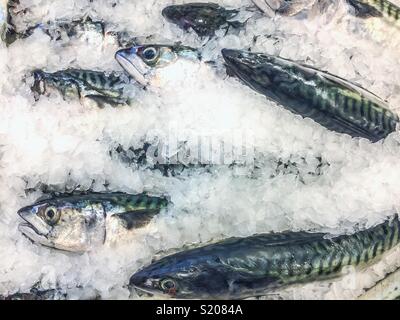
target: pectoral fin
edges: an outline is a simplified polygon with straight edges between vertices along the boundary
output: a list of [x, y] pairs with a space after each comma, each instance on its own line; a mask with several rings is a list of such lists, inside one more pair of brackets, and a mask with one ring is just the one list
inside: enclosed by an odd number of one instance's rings
[[137, 210], [120, 213], [115, 214], [112, 216], [116, 217], [120, 219], [124, 227], [129, 230], [141, 228], [149, 224], [152, 219], [156, 215], [160, 212], [160, 209], [143, 209], [141, 210]]
[[355, 0], [346, 0], [349, 5], [355, 10], [354, 14], [356, 17], [363, 18], [378, 17], [382, 17], [382, 13], [380, 12], [372, 6], [366, 3], [362, 3], [362, 2]]

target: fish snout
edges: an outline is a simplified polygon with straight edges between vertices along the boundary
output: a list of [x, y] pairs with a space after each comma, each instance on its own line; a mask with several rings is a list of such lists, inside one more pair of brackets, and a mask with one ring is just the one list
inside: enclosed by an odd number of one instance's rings
[[227, 62], [234, 61], [240, 56], [240, 52], [239, 50], [223, 48], [221, 51], [223, 57]]
[[178, 6], [173, 5], [165, 7], [162, 11], [162, 16], [168, 20], [175, 21], [180, 20], [178, 19], [182, 16], [180, 13]]
[[147, 86], [147, 81], [144, 75], [147, 73], [147, 69], [144, 63], [138, 55], [138, 50], [142, 47], [132, 47], [119, 50], [115, 53], [115, 58], [124, 70], [140, 84], [143, 86]]

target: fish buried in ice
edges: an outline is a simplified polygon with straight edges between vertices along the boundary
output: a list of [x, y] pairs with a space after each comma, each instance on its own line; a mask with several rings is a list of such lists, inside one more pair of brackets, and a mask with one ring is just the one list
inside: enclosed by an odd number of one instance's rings
[[239, 11], [234, 9], [226, 9], [214, 3], [186, 3], [188, 4], [176, 5], [172, 5], [167, 7], [162, 10], [162, 15], [168, 20], [183, 29], [188, 30], [192, 29], [195, 33], [202, 37], [205, 36], [213, 36], [217, 30], [225, 26], [227, 28], [232, 27], [237, 28], [243, 25], [243, 23], [239, 21], [235, 21], [234, 19], [239, 13]]
[[198, 51], [190, 47], [179, 45], [164, 45], [151, 44], [147, 45], [135, 46], [117, 51], [115, 58], [125, 71], [139, 83], [144, 86], [146, 86], [157, 78], [157, 71], [161, 69], [165, 70], [169, 66], [174, 65], [179, 60], [198, 62], [201, 57]]
[[354, 137], [362, 137], [374, 142], [382, 139], [395, 130], [400, 118], [389, 109], [385, 102], [370, 92], [344, 79], [308, 66], [299, 64], [293, 61], [270, 55], [237, 50], [223, 49], [222, 53], [225, 60], [228, 72], [236, 76], [251, 88], [280, 104], [287, 109], [306, 118], [310, 118], [328, 129], [341, 133], [346, 133]]
[[346, 0], [347, 3], [354, 8], [356, 17], [357, 16], [366, 18], [371, 17], [381, 17], [390, 22], [398, 24], [400, 20], [400, 7], [397, 6], [389, 1], [385, 0]]
[[41, 95], [46, 94], [50, 94], [51, 89], [56, 89], [66, 98], [78, 97], [82, 99], [88, 99], [94, 102], [97, 106], [102, 107], [105, 105], [115, 105], [130, 104], [133, 96], [133, 87], [128, 77], [121, 73], [117, 73], [113, 72], [109, 73], [97, 71], [78, 69], [67, 69], [50, 73], [40, 70], [33, 71], [34, 83], [32, 87], [36, 100]]
[[116, 242], [121, 239], [117, 238], [129, 231], [143, 227], [149, 224], [153, 217], [168, 205], [168, 200], [162, 197], [155, 197], [144, 194], [106, 193], [86, 193], [88, 194], [58, 196], [48, 199], [40, 200], [32, 205], [20, 209], [18, 213], [25, 221], [19, 225], [19, 230], [33, 242], [49, 247], [74, 252], [82, 252], [87, 251], [96, 246], [108, 242]]
[[362, 264], [366, 265], [399, 243], [400, 239], [399, 233], [400, 223], [398, 216], [374, 227], [348, 235], [343, 235], [328, 239], [327, 234], [302, 232], [288, 232], [256, 235], [244, 238], [232, 238], [215, 243], [181, 252], [162, 258], [134, 274], [130, 279], [130, 285], [139, 290], [154, 294], [160, 294], [175, 298], [199, 299], [204, 298], [224, 299], [241, 298], [260, 295], [297, 283], [303, 283], [331, 278], [340, 274], [342, 267], [350, 265], [357, 266]]

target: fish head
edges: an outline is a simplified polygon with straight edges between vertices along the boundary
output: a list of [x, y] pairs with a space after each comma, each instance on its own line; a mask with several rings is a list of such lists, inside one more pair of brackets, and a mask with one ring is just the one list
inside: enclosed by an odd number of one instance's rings
[[190, 3], [186, 4], [166, 6], [162, 11], [162, 15], [169, 21], [177, 25], [184, 30], [192, 29], [200, 36], [212, 36], [219, 27], [228, 22], [226, 21], [238, 13], [236, 10], [226, 10], [218, 5], [213, 3]]
[[191, 258], [186, 259], [178, 254], [164, 258], [148, 266], [134, 274], [130, 279], [129, 286], [136, 289], [139, 293], [144, 292], [165, 298], [190, 299], [211, 298], [216, 298], [227, 297], [230, 291], [229, 272], [225, 272], [224, 268], [212, 261], [219, 259], [212, 258], [209, 260], [199, 261], [199, 259]]
[[37, 95], [43, 95], [46, 91], [46, 84], [45, 77], [46, 79], [46, 74], [44, 71], [40, 70], [35, 70], [32, 72], [33, 80], [33, 84], [31, 88], [32, 91]]
[[185, 60], [190, 61], [198, 61], [200, 57], [198, 52], [194, 49], [189, 47], [178, 45], [139, 45], [117, 51], [115, 57], [124, 70], [139, 83], [144, 86], [155, 83], [154, 79], [157, 79], [158, 75], [170, 67], [176, 65], [177, 61]]
[[18, 212], [19, 216], [25, 221], [19, 225], [19, 231], [33, 242], [49, 247], [72, 252], [83, 252], [89, 250], [91, 246], [100, 242], [104, 242], [105, 234], [105, 216], [103, 206], [99, 204], [82, 205], [65, 201], [57, 200], [53, 201], [49, 201], [39, 202], [33, 205], [22, 208]]
[[[278, 57], [266, 54], [253, 53], [248, 51], [228, 49], [223, 49], [222, 52], [228, 74], [235, 76], [251, 88], [260, 93], [267, 95], [272, 99], [276, 99], [276, 95], [282, 84], [292, 82], [293, 78], [293, 72], [295, 72], [292, 67], [293, 63], [291, 61]], [[313, 74], [306, 75], [307, 71], [303, 70], [303, 76], [313, 77]]]

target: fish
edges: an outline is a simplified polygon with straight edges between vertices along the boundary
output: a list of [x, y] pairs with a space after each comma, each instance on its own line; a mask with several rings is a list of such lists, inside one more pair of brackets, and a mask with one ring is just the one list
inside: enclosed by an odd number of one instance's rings
[[[166, 156], [167, 150], [162, 142], [154, 143], [145, 142], [141, 147], [133, 147], [125, 148], [120, 144], [110, 150], [109, 153], [112, 158], [127, 164], [135, 170], [141, 170], [148, 169], [152, 171], [159, 171], [164, 177], [178, 177], [183, 174], [188, 175], [195, 171], [197, 175], [200, 170], [207, 173], [223, 169], [230, 169], [238, 172], [241, 176], [245, 175], [251, 178], [259, 177], [262, 173], [262, 169], [267, 167], [270, 168], [268, 176], [271, 179], [278, 176], [285, 175], [295, 175], [299, 182], [304, 183], [312, 179], [316, 179], [321, 176], [329, 169], [330, 163], [321, 157], [316, 157], [312, 159], [307, 159], [298, 155], [294, 155], [284, 159], [256, 151], [251, 159], [236, 160], [238, 161], [230, 160], [226, 163], [213, 164], [212, 162], [188, 157], [188, 154], [196, 153], [196, 151], [185, 147], [179, 148], [176, 153], [170, 157]], [[312, 169], [309, 168], [312, 163]]]
[[107, 72], [79, 69], [66, 69], [51, 73], [40, 70], [35, 70], [32, 72], [33, 82], [31, 89], [34, 94], [35, 100], [38, 100], [40, 96], [45, 94], [50, 95], [52, 91], [56, 90], [62, 94], [64, 98], [70, 98], [77, 97], [84, 101], [88, 99], [93, 102], [99, 107], [103, 107], [106, 105], [117, 106], [131, 103], [134, 94], [134, 88], [127, 76], [122, 73], [114, 72]]
[[116, 242], [125, 231], [131, 231], [147, 226], [154, 217], [167, 207], [169, 200], [164, 197], [156, 197], [145, 194], [107, 193], [88, 192], [80, 194], [62, 194], [40, 199], [33, 204], [19, 209], [18, 214], [24, 221], [19, 224], [18, 228], [21, 233], [33, 242], [48, 247], [65, 251], [82, 253], [95, 248], [107, 242]]
[[145, 45], [140, 45], [118, 50], [115, 55], [115, 59], [128, 74], [140, 84], [144, 87], [148, 86], [157, 75], [157, 71], [172, 65], [179, 59], [183, 59], [189, 61], [197, 61], [201, 60], [201, 56], [198, 50], [190, 47], [179, 44], [171, 45], [149, 44]]
[[372, 142], [376, 142], [383, 139], [396, 130], [399, 118], [382, 99], [361, 87], [342, 78], [306, 65], [300, 64], [290, 60], [266, 54], [237, 50], [223, 49], [222, 54], [225, 60], [228, 74], [236, 76], [245, 84], [257, 92], [276, 102], [288, 110], [305, 118], [310, 118], [321, 125], [330, 130], [356, 137], [366, 138]]
[[[109, 42], [114, 43], [121, 47], [131, 46], [136, 44], [136, 38], [133, 33], [125, 30], [118, 30], [115, 25], [106, 22], [102, 20], [98, 20], [91, 18], [88, 14], [82, 17], [71, 21], [60, 19], [32, 24], [27, 26], [24, 30], [17, 30], [17, 29], [12, 21], [12, 15], [10, 13], [10, 2], [9, 0], [7, 12], [7, 32], [2, 31], [2, 39], [8, 46], [18, 40], [29, 38], [35, 32], [39, 30], [48, 36], [53, 41], [58, 41], [62, 40], [67, 41], [71, 39], [77, 39], [88, 42], [94, 42], [99, 43], [104, 42]], [[0, 12], [0, 22], [2, 16]]]
[[273, 292], [296, 284], [331, 279], [340, 275], [343, 267], [348, 266], [367, 266], [400, 242], [400, 222], [397, 215], [374, 227], [350, 234], [332, 237], [328, 234], [307, 232], [303, 231], [261, 234], [240, 238], [229, 238], [218, 242], [172, 254], [155, 261], [132, 275], [129, 281], [129, 289], [164, 297], [182, 299], [238, 299], [264, 295], [268, 292]]
[[177, 25], [182, 29], [187, 31], [192, 29], [199, 37], [210, 37], [215, 35], [215, 32], [225, 26], [227, 30], [229, 27], [238, 28], [244, 25], [244, 23], [235, 19], [239, 14], [239, 10], [233, 9], [226, 9], [215, 3], [186, 3], [186, 4], [166, 6], [162, 11], [162, 15], [169, 21]]

